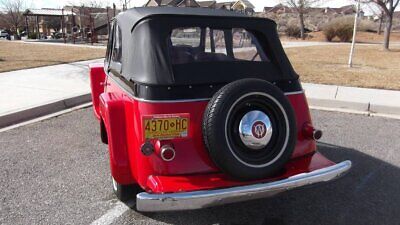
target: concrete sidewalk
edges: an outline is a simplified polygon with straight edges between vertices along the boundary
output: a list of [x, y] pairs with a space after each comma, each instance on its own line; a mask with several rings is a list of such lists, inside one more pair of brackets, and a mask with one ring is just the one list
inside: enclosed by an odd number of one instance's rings
[[400, 118], [400, 91], [376, 89], [361, 88], [330, 85], [303, 83], [303, 88], [305, 91], [308, 101], [311, 106], [318, 107], [349, 111], [365, 112], [365, 113], [386, 115]]
[[90, 91], [88, 71], [88, 64], [95, 62], [102, 62], [103, 59], [83, 61], [66, 64], [55, 65], [22, 70], [0, 73], [0, 127], [2, 127], [28, 119], [57, 111], [83, 103], [90, 101]]

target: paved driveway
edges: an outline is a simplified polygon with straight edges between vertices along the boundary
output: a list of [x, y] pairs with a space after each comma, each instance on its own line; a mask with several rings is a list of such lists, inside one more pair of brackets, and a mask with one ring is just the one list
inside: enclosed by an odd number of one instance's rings
[[92, 114], [92, 108], [80, 110], [55, 118], [0, 133], [0, 224], [89, 224], [95, 221], [107, 224], [228, 224], [236, 225], [243, 224], [274, 224], [397, 224], [400, 220], [399, 206], [400, 198], [400, 152], [400, 120], [396, 120], [340, 113], [317, 111], [312, 112], [316, 125], [325, 131], [319, 147], [321, 152], [336, 161], [351, 159], [354, 164], [351, 172], [341, 179], [331, 183], [291, 191], [269, 199], [263, 199], [195, 211], [167, 213], [152, 213], [142, 214], [130, 209], [117, 201], [111, 191], [108, 163], [108, 155], [106, 146], [100, 143], [98, 125]]

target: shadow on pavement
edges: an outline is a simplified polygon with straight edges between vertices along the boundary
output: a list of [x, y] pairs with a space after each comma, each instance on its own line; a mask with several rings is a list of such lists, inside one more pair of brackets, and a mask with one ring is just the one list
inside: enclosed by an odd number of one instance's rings
[[[336, 162], [350, 159], [353, 163], [353, 169], [344, 177], [332, 182], [290, 191], [268, 199], [263, 199], [211, 208], [191, 211], [160, 213], [147, 213], [141, 215], [157, 221], [174, 224], [222, 224], [239, 225], [243, 224], [276, 225], [302, 224], [395, 224], [400, 222], [400, 212], [399, 208], [400, 198], [400, 168], [367, 155], [356, 150], [327, 144], [319, 143], [319, 150], [326, 156]], [[130, 213], [127, 219], [133, 223], [136, 216]]]

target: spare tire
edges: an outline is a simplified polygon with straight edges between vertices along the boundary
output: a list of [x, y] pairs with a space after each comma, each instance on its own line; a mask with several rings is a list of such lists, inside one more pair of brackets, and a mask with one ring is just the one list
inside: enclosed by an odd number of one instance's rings
[[208, 104], [204, 114], [202, 127], [204, 140], [210, 156], [214, 162], [222, 171], [236, 179], [245, 180], [258, 179], [265, 178], [278, 172], [290, 158], [295, 147], [297, 134], [295, 115], [292, 107], [287, 98], [281, 90], [270, 83], [266, 81], [258, 79], [243, 79], [228, 84], [221, 88], [213, 97]]

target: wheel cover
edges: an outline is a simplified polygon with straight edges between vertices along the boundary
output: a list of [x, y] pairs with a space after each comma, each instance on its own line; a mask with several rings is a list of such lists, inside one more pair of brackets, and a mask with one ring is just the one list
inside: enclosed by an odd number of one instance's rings
[[[249, 167], [258, 168], [266, 167], [272, 164], [279, 159], [285, 150], [288, 144], [290, 132], [289, 131], [289, 122], [288, 117], [282, 105], [272, 96], [263, 92], [252, 92], [244, 95], [237, 99], [232, 105], [228, 112], [225, 122], [225, 138], [229, 149], [233, 156], [241, 163]], [[253, 125], [263, 126], [261, 123], [265, 124], [265, 132], [260, 133], [261, 141], [255, 141], [256, 144], [249, 144], [250, 137], [242, 138], [241, 133], [241, 127], [240, 122], [243, 121], [242, 126], [246, 126], [244, 120], [247, 114], [250, 116], [258, 113], [252, 111], [259, 111], [260, 120], [255, 119], [251, 120]], [[256, 104], [255, 109], [246, 111], [240, 115], [236, 126], [235, 122], [232, 122], [233, 118], [237, 112], [236, 106], [241, 104], [246, 105], [246, 98], [250, 97], [260, 101], [261, 103]], [[283, 142], [279, 145], [279, 149], [273, 148], [270, 147], [276, 145], [277, 136], [284, 136]], [[256, 162], [252, 162], [251, 159], [263, 158], [266, 159], [264, 163]], [[263, 99], [278, 107], [273, 108], [262, 102]], [[284, 121], [279, 121], [276, 115], [277, 114], [283, 115]], [[239, 131], [236, 139], [235, 131]], [[246, 136], [245, 131], [242, 136]], [[255, 135], [259, 135], [256, 132]]]
[[263, 112], [259, 110], [253, 110], [248, 112], [244, 115], [240, 121], [239, 128], [239, 133], [241, 140], [245, 146], [253, 150], [259, 150], [267, 146], [267, 145], [271, 139], [273, 131], [271, 121], [268, 115]]

